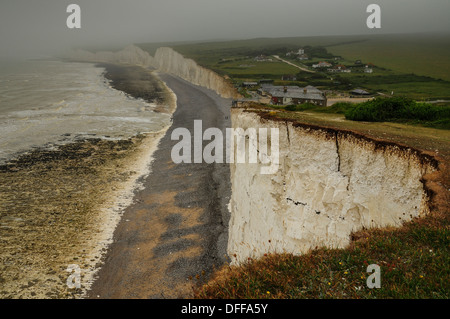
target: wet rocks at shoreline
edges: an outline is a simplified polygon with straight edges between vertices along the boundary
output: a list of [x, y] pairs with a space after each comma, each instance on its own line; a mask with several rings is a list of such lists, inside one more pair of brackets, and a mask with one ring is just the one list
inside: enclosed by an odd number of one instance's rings
[[67, 289], [66, 280], [69, 275], [65, 270], [70, 263], [78, 264], [83, 268], [92, 268], [94, 259], [97, 263], [100, 256], [91, 256], [93, 240], [99, 231], [98, 211], [108, 200], [108, 195], [121, 185], [133, 172], [128, 170], [127, 163], [129, 158], [137, 149], [144, 136], [138, 136], [127, 140], [111, 141], [99, 139], [89, 139], [61, 146], [55, 150], [35, 150], [0, 167], [0, 267], [1, 279], [0, 298], [69, 298], [78, 296], [81, 291]]

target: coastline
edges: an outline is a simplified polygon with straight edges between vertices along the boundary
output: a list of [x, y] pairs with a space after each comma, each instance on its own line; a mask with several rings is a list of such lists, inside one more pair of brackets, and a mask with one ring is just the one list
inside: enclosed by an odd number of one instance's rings
[[[51, 150], [40, 148], [21, 155], [0, 167], [1, 180], [0, 187], [0, 258], [2, 262], [0, 298], [82, 298], [92, 283], [112, 240], [112, 235], [124, 209], [132, 204], [135, 191], [142, 189], [142, 180], [150, 174], [150, 164], [160, 141], [169, 127], [169, 123], [165, 128], [157, 132], [148, 132], [126, 139], [112, 141], [98, 138], [77, 140]], [[117, 77], [121, 77], [121, 90], [130, 96], [152, 102], [157, 98], [159, 105], [156, 111], [172, 114], [176, 107], [176, 97], [169, 88], [148, 70], [130, 66], [102, 65], [106, 70], [104, 76], [111, 81], [111, 86], [116, 87]], [[81, 289], [69, 290], [66, 281], [70, 274], [66, 270], [69, 264], [77, 264], [81, 267], [82, 284]], [[137, 87], [159, 84], [151, 96], [139, 96], [136, 92]]]
[[155, 153], [150, 174], [143, 181], [143, 188], [135, 193], [135, 202], [126, 209], [114, 233], [114, 239], [106, 255], [105, 261], [86, 297], [92, 299], [130, 299], [188, 298], [193, 296], [193, 287], [208, 280], [213, 271], [228, 261], [227, 249], [229, 212], [228, 205], [231, 194], [230, 168], [228, 164], [188, 164], [184, 163], [174, 164], [171, 159], [171, 149], [178, 141], [171, 141], [171, 132], [180, 126], [193, 132], [194, 119], [202, 119], [204, 127], [227, 128], [230, 122], [229, 116], [231, 101], [222, 98], [210, 90], [200, 87], [174, 76], [163, 74], [159, 76], [177, 96], [177, 108], [173, 115], [173, 123], [162, 139]]
[[[101, 214], [97, 223], [102, 228], [96, 239], [91, 238], [98, 243], [90, 254], [96, 261], [95, 266], [89, 270], [82, 272], [83, 280], [83, 288], [80, 297], [85, 298], [96, 279], [97, 274], [105, 260], [105, 255], [113, 241], [114, 232], [121, 219], [125, 209], [133, 204], [136, 192], [144, 189], [143, 181], [152, 173], [151, 165], [154, 160], [154, 154], [163, 138], [172, 124], [168, 123], [164, 128], [156, 132], [146, 132], [136, 146], [135, 152], [130, 152], [127, 161], [127, 169], [131, 174], [128, 179], [122, 182], [118, 188], [109, 194], [108, 200], [100, 209]], [[104, 77], [109, 80], [112, 88], [121, 91], [135, 99], [142, 99], [150, 103], [156, 103], [157, 106], [154, 111], [170, 114], [174, 113], [176, 109], [177, 97], [174, 93], [159, 77], [155, 72], [139, 66], [99, 63], [97, 65], [105, 68]]]

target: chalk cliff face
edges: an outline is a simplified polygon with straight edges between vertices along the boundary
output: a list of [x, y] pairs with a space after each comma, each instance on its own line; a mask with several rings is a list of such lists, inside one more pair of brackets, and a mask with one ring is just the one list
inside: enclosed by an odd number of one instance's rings
[[158, 48], [153, 57], [147, 52], [136, 46], [131, 45], [120, 51], [116, 52], [102, 51], [94, 53], [82, 50], [76, 50], [68, 54], [67, 57], [72, 60], [87, 62], [99, 62], [127, 64], [154, 68], [161, 72], [171, 74], [179, 77], [193, 84], [201, 86], [212, 90], [225, 98], [238, 98], [239, 96], [232, 84], [228, 82], [222, 77], [210, 70], [200, 66], [194, 60], [185, 58], [180, 54], [171, 48], [167, 47]]
[[95, 52], [95, 53], [83, 50], [75, 50], [67, 54], [67, 58], [78, 61], [87, 62], [97, 62], [114, 63], [127, 64], [145, 67], [153, 67], [155, 63], [154, 59], [149, 54], [138, 47], [133, 45], [131, 45], [118, 52], [103, 51]]
[[200, 66], [196, 62], [191, 59], [184, 58], [182, 55], [170, 48], [166, 47], [158, 48], [155, 54], [155, 59], [158, 69], [162, 72], [173, 74], [194, 84], [213, 90], [224, 98], [236, 98], [238, 96], [233, 86], [222, 77], [210, 70]]
[[231, 216], [229, 231], [228, 253], [234, 263], [245, 261], [249, 257], [258, 257], [267, 252], [286, 252], [300, 254], [316, 247], [342, 248], [350, 244], [350, 234], [363, 228], [391, 226], [399, 226], [404, 222], [428, 212], [428, 199], [421, 180], [424, 175], [433, 170], [432, 165], [417, 151], [390, 144], [382, 143], [347, 132], [296, 124], [291, 122], [263, 119], [258, 114], [233, 108], [231, 117], [233, 128], [279, 128], [280, 164], [278, 171], [271, 175], [260, 175], [261, 164], [231, 164], [232, 195], [231, 200]]

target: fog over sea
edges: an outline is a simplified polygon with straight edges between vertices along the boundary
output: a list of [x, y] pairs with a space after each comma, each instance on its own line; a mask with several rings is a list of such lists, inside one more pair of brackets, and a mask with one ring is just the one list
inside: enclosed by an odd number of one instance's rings
[[33, 148], [50, 147], [88, 137], [99, 137], [111, 139], [118, 139], [127, 138], [140, 133], [161, 131], [170, 121], [170, 114], [155, 112], [156, 104], [149, 103], [143, 100], [133, 98], [120, 91], [113, 89], [103, 75], [105, 69], [90, 63], [77, 63], [57, 61], [31, 60], [25, 61], [8, 61], [0, 60], [0, 164], [16, 156]]

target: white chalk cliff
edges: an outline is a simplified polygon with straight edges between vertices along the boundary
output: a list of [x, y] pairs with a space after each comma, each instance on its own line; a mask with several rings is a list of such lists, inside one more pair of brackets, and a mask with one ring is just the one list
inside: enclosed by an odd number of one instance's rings
[[193, 84], [213, 90], [224, 98], [235, 98], [239, 97], [232, 84], [214, 72], [199, 65], [191, 59], [186, 58], [171, 48], [167, 47], [162, 47], [157, 49], [154, 58], [149, 53], [134, 45], [130, 45], [120, 51], [116, 52], [105, 51], [93, 52], [82, 50], [76, 50], [69, 52], [66, 56], [69, 60], [88, 62], [94, 62], [115, 63], [133, 65], [149, 68], [154, 68], [161, 72], [171, 74], [179, 77]]
[[155, 59], [158, 69], [162, 72], [173, 74], [186, 80], [192, 83], [215, 91], [224, 98], [234, 98], [239, 96], [233, 86], [222, 77], [210, 70], [200, 66], [193, 60], [185, 58], [173, 49], [166, 47], [158, 48], [155, 54]]
[[134, 65], [144, 67], [154, 67], [155, 63], [154, 59], [146, 52], [138, 47], [134, 45], [129, 45], [122, 50], [117, 52], [105, 51], [91, 52], [84, 50], [79, 49], [71, 51], [66, 54], [66, 58], [77, 61], [86, 62], [93, 62], [114, 63]]
[[395, 145], [379, 143], [347, 132], [294, 124], [290, 122], [262, 119], [258, 114], [240, 109], [232, 108], [232, 124], [234, 128], [279, 128], [280, 164], [278, 171], [271, 175], [262, 175], [259, 170], [263, 164], [231, 164], [232, 195], [231, 200], [231, 216], [229, 231], [228, 253], [234, 263], [238, 264], [250, 258], [256, 258], [268, 252], [284, 252], [300, 254], [316, 247], [345, 248], [350, 242], [352, 232], [371, 227], [399, 226], [404, 222], [428, 213], [427, 197], [422, 180], [423, 176], [433, 170], [432, 166], [421, 158], [415, 150], [399, 148]]

